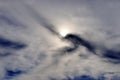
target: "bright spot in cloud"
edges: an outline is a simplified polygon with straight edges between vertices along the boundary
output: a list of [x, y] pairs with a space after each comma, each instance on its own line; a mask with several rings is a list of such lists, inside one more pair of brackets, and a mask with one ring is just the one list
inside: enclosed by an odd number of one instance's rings
[[60, 32], [60, 34], [63, 38], [64, 37], [70, 32], [66, 29], [62, 29]]
[[58, 30], [61, 36], [64, 37], [68, 34], [72, 32], [73, 28], [72, 29], [72, 24], [71, 24], [68, 22], [64, 20], [56, 25], [58, 25]]

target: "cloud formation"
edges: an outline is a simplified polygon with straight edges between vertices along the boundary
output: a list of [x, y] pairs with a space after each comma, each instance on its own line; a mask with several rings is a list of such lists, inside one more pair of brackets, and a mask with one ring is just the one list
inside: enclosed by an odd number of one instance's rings
[[[82, 1], [74, 0], [65, 0], [67, 1], [59, 0], [20, 0], [22, 1], [16, 0], [0, 0], [0, 80], [71, 80], [86, 79], [93, 80], [101, 78], [102, 79], [109, 80], [116, 79], [114, 80], [120, 79], [120, 39], [120, 31], [119, 16], [120, 10], [119, 12], [120, 5], [119, 1], [106, 1], [102, 0], [100, 1], [96, 1], [80, 0]], [[68, 34], [65, 38], [61, 37], [60, 32], [65, 29], [68, 29]]]

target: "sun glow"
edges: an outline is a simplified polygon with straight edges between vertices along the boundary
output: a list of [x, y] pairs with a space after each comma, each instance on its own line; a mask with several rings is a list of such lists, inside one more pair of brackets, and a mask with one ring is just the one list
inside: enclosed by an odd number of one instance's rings
[[63, 38], [64, 37], [70, 32], [66, 29], [62, 29], [60, 32], [60, 34]]
[[58, 30], [58, 31], [61, 36], [61, 37], [65, 37], [67, 34], [71, 33], [72, 30], [73, 32], [73, 27], [72, 29], [73, 26], [74, 25], [69, 22], [64, 20], [62, 21], [58, 23], [57, 22]]

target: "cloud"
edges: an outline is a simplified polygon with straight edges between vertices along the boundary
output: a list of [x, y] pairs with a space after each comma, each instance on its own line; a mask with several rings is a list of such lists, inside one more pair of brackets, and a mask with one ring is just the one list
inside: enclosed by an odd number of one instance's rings
[[[120, 74], [119, 68], [120, 66], [119, 62], [120, 58], [119, 56], [120, 51], [119, 46], [120, 42], [119, 31], [119, 3], [116, 1], [93, 1], [95, 2], [83, 1], [71, 0], [67, 1], [59, 0], [61, 1], [55, 0], [30, 0], [32, 1], [27, 0], [21, 1], [15, 0], [7, 1], [0, 0], [0, 8], [1, 6], [0, 15], [0, 37], [0, 52], [0, 79], [3, 80], [42, 80], [49, 80], [51, 79], [62, 80], [70, 78], [71, 79], [82, 79], [80, 78], [93, 79], [91, 80], [97, 79], [101, 76], [106, 79], [119, 78]], [[68, 33], [73, 34], [73, 37], [70, 37], [70, 39], [65, 39], [58, 37], [61, 30], [65, 30], [64, 29], [68, 29]], [[93, 46], [95, 54], [93, 53]]]

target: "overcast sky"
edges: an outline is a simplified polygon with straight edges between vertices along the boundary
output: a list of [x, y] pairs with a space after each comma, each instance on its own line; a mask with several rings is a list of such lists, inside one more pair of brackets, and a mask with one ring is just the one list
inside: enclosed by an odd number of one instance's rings
[[[120, 78], [120, 21], [120, 0], [0, 0], [0, 80], [51, 80], [49, 79], [63, 80], [61, 79], [67, 80], [68, 77], [73, 78], [77, 76], [87, 75], [95, 78], [96, 79], [101, 76], [105, 76], [106, 80], [110, 80], [115, 76]], [[68, 46], [68, 48], [73, 47], [72, 42], [61, 39], [60, 36], [64, 37], [67, 34], [74, 34], [82, 38], [87, 41], [95, 47], [95, 53], [93, 53], [86, 48], [86, 46], [80, 45], [74, 51], [70, 52], [64, 52]], [[5, 42], [3, 41], [8, 40]]]

